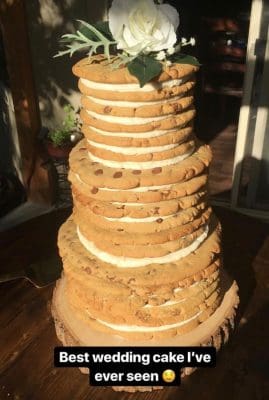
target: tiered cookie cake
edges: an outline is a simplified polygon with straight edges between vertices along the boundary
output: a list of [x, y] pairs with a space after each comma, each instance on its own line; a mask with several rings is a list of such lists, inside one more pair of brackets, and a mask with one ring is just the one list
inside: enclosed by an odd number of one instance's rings
[[165, 345], [193, 345], [212, 344], [218, 347], [227, 339], [229, 327], [233, 322], [235, 308], [238, 302], [236, 284], [229, 282], [222, 270], [220, 239], [220, 225], [208, 204], [207, 193], [208, 168], [212, 157], [210, 147], [198, 141], [193, 132], [193, 121], [195, 114], [193, 91], [197, 67], [184, 64], [174, 64], [165, 68], [158, 78], [141, 88], [135, 77], [129, 74], [127, 68], [113, 69], [101, 55], [79, 61], [73, 68], [74, 74], [80, 78], [79, 87], [82, 94], [82, 131], [86, 137], [73, 149], [70, 158], [70, 174], [74, 204], [73, 214], [61, 228], [59, 234], [59, 249], [63, 260], [64, 272], [54, 294], [53, 309], [58, 336], [64, 344], [99, 345], [126, 345], [130, 344]]

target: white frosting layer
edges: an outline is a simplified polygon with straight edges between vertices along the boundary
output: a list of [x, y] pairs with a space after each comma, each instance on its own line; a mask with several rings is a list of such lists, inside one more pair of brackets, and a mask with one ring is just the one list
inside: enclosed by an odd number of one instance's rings
[[148, 138], [159, 137], [169, 133], [178, 132], [174, 128], [169, 130], [153, 130], [146, 132], [141, 133], [121, 132], [116, 132], [118, 133], [113, 132], [105, 131], [95, 127], [91, 126], [90, 125], [90, 129], [104, 136], [120, 137], [133, 138], [142, 138], [140, 139]]
[[164, 99], [156, 101], [140, 102], [142, 101], [130, 101], [110, 100], [105, 100], [90, 96], [87, 96], [91, 101], [97, 104], [106, 106], [110, 106], [115, 107], [113, 106], [122, 107], [130, 107], [130, 108], [150, 105], [161, 104], [166, 104], [170, 102], [173, 103], [173, 102], [178, 100], [184, 96], [182, 95], [178, 96], [175, 96], [166, 100]]
[[150, 123], [153, 121], [158, 121], [166, 119], [173, 114], [163, 116], [151, 117], [150, 118], [144, 117], [126, 117], [107, 115], [97, 113], [93, 111], [87, 110], [86, 110], [89, 115], [95, 119], [111, 123], [117, 123], [123, 125], [141, 125], [145, 124]]
[[[170, 189], [174, 186], [171, 184], [167, 184], [169, 185], [153, 186], [146, 186], [138, 187], [126, 190], [122, 189], [103, 188], [99, 188], [100, 191], [113, 191], [111, 192], [125, 191], [126, 193], [131, 192], [147, 192], [150, 190], [166, 189]], [[79, 182], [85, 185], [86, 185], [77, 173], [75, 175]], [[116, 204], [124, 204], [122, 203], [113, 203]], [[139, 205], [145, 204], [143, 203], [139, 203]], [[130, 205], [132, 203], [125, 203]], [[138, 204], [136, 203], [135, 203], [136, 205]]]
[[175, 305], [186, 301], [187, 299], [183, 298], [185, 299], [177, 300], [179, 301], [174, 300], [170, 300], [165, 302], [165, 303], [158, 305], [152, 305], [148, 304], [143, 307], [144, 308], [152, 308], [163, 307], [173, 305]]
[[134, 203], [118, 202], [111, 202], [111, 204], [116, 205], [120, 205], [133, 206], [138, 207], [152, 204], [150, 203]]
[[[155, 217], [137, 218], [128, 217], [114, 218], [104, 217], [106, 220], [113, 221], [131, 223], [150, 222], [154, 222], [159, 218], [161, 217]], [[164, 220], [179, 214], [179, 213], [170, 215], [165, 216], [161, 216], [162, 220]]]
[[[183, 288], [179, 287], [180, 288], [175, 288], [174, 291], [174, 293], [177, 293], [187, 288]], [[188, 287], [188, 288], [192, 288], [194, 287], [203, 281], [204, 280], [196, 282]]]
[[139, 170], [151, 169], [157, 167], [163, 167], [171, 165], [173, 165], [182, 161], [188, 157], [193, 153], [194, 149], [194, 147], [192, 150], [182, 155], [172, 158], [161, 160], [156, 161], [134, 162], [129, 161], [123, 162], [108, 160], [97, 157], [90, 153], [88, 153], [90, 158], [93, 162], [97, 162], [106, 166], [110, 168], [114, 168], [135, 169], [141, 169]]
[[[170, 329], [179, 327], [184, 325], [198, 317], [202, 312], [202, 310], [200, 311], [190, 318], [177, 323], [166, 325], [156, 326], [152, 327], [144, 326], [116, 324], [111, 323], [98, 319], [95, 320], [98, 321], [98, 322], [114, 330], [128, 332], [149, 332], [164, 331]], [[93, 318], [91, 314], [86, 310], [87, 314], [92, 318]]]
[[119, 268], [130, 268], [143, 267], [152, 264], [162, 264], [166, 263], [175, 262], [190, 254], [197, 249], [200, 245], [206, 238], [209, 230], [207, 225], [205, 231], [188, 246], [182, 249], [176, 251], [164, 256], [160, 257], [136, 258], [118, 256], [112, 255], [101, 250], [97, 248], [94, 242], [88, 240], [84, 237], [80, 231], [79, 227], [77, 227], [77, 233], [80, 241], [83, 246], [91, 253], [99, 259], [107, 263], [113, 264]]
[[94, 147], [106, 150], [117, 153], [128, 155], [142, 155], [150, 153], [155, 153], [173, 149], [177, 147], [178, 145], [177, 143], [175, 144], [151, 147], [120, 147], [103, 144], [91, 141], [92, 140], [87, 140], [90, 145]]
[[145, 84], [141, 89], [139, 84], [135, 83], [123, 84], [118, 84], [104, 83], [96, 82], [82, 78], [81, 79], [81, 83], [89, 88], [97, 90], [104, 90], [122, 92], [149, 92], [162, 89], [163, 88], [169, 88], [180, 85], [188, 80], [190, 76], [187, 76], [182, 79], [175, 79], [158, 83], [159, 82], [153, 82]]

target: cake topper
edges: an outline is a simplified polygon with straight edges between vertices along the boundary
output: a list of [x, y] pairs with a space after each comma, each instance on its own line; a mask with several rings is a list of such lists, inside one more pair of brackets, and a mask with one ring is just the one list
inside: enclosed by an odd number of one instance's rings
[[142, 87], [152, 79], [160, 74], [164, 68], [175, 62], [185, 64], [200, 65], [196, 58], [182, 53], [182, 48], [188, 45], [195, 45], [195, 39], [177, 38], [176, 32], [180, 23], [178, 11], [170, 5], [161, 1], [147, 0], [113, 0], [112, 4], [109, 10], [108, 21], [103, 21], [92, 24], [79, 20], [81, 27], [73, 34], [66, 34], [62, 36], [61, 42], [66, 45], [67, 49], [59, 52], [56, 57], [68, 54], [73, 55], [76, 51], [87, 50], [89, 58], [101, 49], [113, 68], [127, 67], [130, 73], [136, 77]]

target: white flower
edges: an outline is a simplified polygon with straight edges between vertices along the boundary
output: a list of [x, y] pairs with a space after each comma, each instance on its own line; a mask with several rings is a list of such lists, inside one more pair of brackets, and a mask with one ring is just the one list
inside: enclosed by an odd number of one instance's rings
[[160, 51], [156, 56], [155, 59], [160, 61], [165, 59], [166, 55], [164, 51]]
[[195, 46], [196, 41], [195, 38], [191, 37], [193, 38], [190, 38], [190, 44], [191, 46]]
[[166, 64], [167, 67], [172, 65], [172, 63], [169, 59], [168, 61], [167, 59]]
[[189, 41], [185, 38], [181, 38], [181, 46], [189, 46], [187, 45], [195, 46], [196, 42], [195, 38], [193, 36]]
[[232, 40], [230, 39], [228, 40], [227, 41], [227, 46], [231, 46], [232, 44]]
[[169, 48], [167, 50], [168, 55], [171, 55], [175, 53], [175, 48], [173, 47]]
[[155, 4], [153, 0], [114, 0], [109, 11], [109, 27], [114, 38], [117, 42], [117, 49], [126, 51], [128, 54], [135, 55], [141, 52], [154, 52], [159, 51], [173, 47], [177, 40], [176, 33], [179, 23], [179, 16], [175, 8], [167, 4]]

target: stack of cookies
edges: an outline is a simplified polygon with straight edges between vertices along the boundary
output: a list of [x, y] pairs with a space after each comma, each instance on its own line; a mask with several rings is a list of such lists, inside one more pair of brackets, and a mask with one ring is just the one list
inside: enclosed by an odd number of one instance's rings
[[[222, 306], [224, 297], [227, 296], [221, 264], [220, 225], [208, 204], [207, 197], [208, 168], [212, 157], [210, 147], [199, 142], [193, 133], [193, 121], [195, 114], [193, 91], [197, 66], [174, 64], [166, 68], [155, 80], [140, 87], [138, 81], [123, 67], [115, 69], [101, 54], [90, 59], [83, 59], [74, 66], [73, 71], [79, 78], [79, 87], [82, 94], [82, 131], [85, 137], [73, 150], [70, 157], [70, 174], [74, 204], [73, 214], [61, 228], [59, 234], [59, 249], [63, 260], [64, 272], [54, 295], [54, 313], [58, 335], [65, 344], [75, 343], [94, 345], [94, 335], [105, 334], [107, 338], [117, 337], [122, 339], [122, 343], [150, 341], [161, 344], [164, 339], [185, 337], [210, 321]], [[224, 320], [226, 325], [233, 321], [235, 307], [238, 302], [235, 283], [229, 295], [232, 299], [223, 311], [223, 319], [219, 318], [197, 344], [209, 343]], [[86, 343], [69, 328], [69, 336], [65, 314], [71, 319], [80, 321], [85, 330], [91, 332], [92, 342]], [[61, 302], [65, 302], [65, 312], [60, 312]]]

